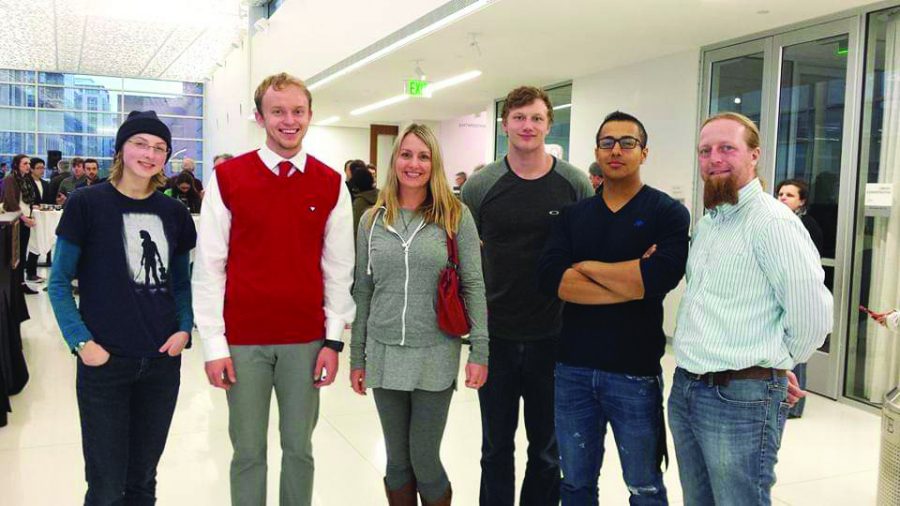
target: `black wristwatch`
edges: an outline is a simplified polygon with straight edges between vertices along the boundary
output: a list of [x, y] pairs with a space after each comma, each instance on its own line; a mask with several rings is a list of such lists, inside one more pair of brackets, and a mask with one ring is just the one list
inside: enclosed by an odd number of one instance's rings
[[324, 342], [323, 347], [331, 349], [339, 353], [343, 350], [344, 344], [342, 341], [325, 339]]

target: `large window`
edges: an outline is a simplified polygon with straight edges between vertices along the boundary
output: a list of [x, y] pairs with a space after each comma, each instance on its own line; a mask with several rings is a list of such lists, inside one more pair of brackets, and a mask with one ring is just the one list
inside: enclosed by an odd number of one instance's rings
[[[563, 160], [569, 160], [569, 142], [570, 128], [572, 84], [567, 84], [544, 89], [551, 101], [554, 111], [554, 120], [550, 131], [545, 140], [545, 144], [554, 149], [557, 145]], [[495, 105], [496, 126], [495, 131], [495, 159], [500, 159], [508, 153], [508, 138], [503, 129], [501, 122], [505, 100], [498, 100]]]
[[[202, 178], [203, 106], [203, 85], [199, 83], [140, 79], [4, 69], [0, 69], [0, 161], [11, 162], [12, 157], [20, 153], [47, 158], [49, 150], [60, 150], [64, 159], [75, 157], [99, 159], [102, 174], [106, 175], [114, 154], [115, 133], [129, 111], [136, 110], [154, 110], [169, 127], [173, 137], [173, 160], [178, 168], [183, 157], [191, 157], [197, 161], [196, 175]], [[173, 172], [170, 165], [166, 172]]]

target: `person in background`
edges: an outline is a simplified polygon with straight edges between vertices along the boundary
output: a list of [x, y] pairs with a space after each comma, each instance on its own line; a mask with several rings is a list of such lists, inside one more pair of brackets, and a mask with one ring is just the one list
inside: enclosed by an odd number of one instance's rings
[[589, 177], [591, 184], [594, 189], [595, 194], [600, 194], [602, 191], [602, 185], [604, 181], [604, 175], [599, 165], [596, 161], [592, 162], [588, 169]]
[[788, 179], [779, 183], [776, 188], [776, 195], [778, 200], [788, 206], [800, 219], [810, 236], [820, 256], [823, 250], [824, 238], [823, 232], [817, 221], [813, 217], [808, 214], [808, 205], [809, 189], [808, 185], [804, 180], [798, 179]]
[[[171, 152], [171, 136], [168, 128], [153, 111], [132, 111], [117, 131], [114, 157], [108, 184], [93, 185], [72, 193], [60, 222], [48, 295], [64, 340], [77, 359], [76, 386], [87, 486], [84, 505], [155, 504], [157, 465], [164, 450], [180, 387], [181, 351], [189, 345], [192, 326], [189, 256], [197, 237], [191, 217], [182, 206], [155, 191], [165, 181], [161, 172]], [[75, 305], [70, 282], [78, 278], [81, 304]]]
[[86, 178], [85, 174], [84, 159], [76, 157], [71, 160], [71, 166], [72, 172], [70, 176], [61, 181], [58, 194], [63, 195], [62, 199], [57, 198], [57, 202], [60, 204], [64, 204], [70, 193], [71, 193], [84, 182]]
[[368, 170], [366, 163], [361, 160], [350, 160], [345, 163], [345, 185], [351, 196], [351, 201], [357, 194], [359, 190], [353, 185], [352, 180], [353, 173], [359, 170]]
[[[51, 204], [54, 202], [48, 201], [49, 196], [49, 183], [43, 179], [46, 164], [43, 159], [34, 156], [31, 160], [31, 182], [35, 196], [35, 201], [34, 205]], [[25, 269], [26, 281], [36, 283], [42, 283], [45, 279], [37, 275], [37, 267], [39, 255], [28, 251]]]
[[60, 205], [64, 202], [64, 197], [59, 197], [59, 189], [62, 181], [71, 176], [70, 169], [70, 163], [66, 160], [60, 160], [57, 162], [56, 173], [52, 177], [50, 181], [49, 192], [49, 199], [53, 204]]
[[31, 230], [36, 224], [35, 220], [31, 217], [31, 206], [37, 204], [37, 198], [33, 180], [30, 175], [31, 169], [31, 159], [22, 153], [13, 158], [11, 171], [4, 179], [2, 200], [4, 212], [21, 212], [19, 231], [19, 262], [13, 273], [13, 282], [18, 282], [23, 293], [31, 295], [39, 292], [30, 288], [25, 282], [25, 267], [27, 256], [27, 247], [30, 236]]
[[200, 179], [196, 177], [196, 163], [194, 159], [188, 157], [184, 157], [182, 163], [182, 173], [188, 173], [192, 177], [194, 189], [195, 189], [196, 193], [202, 197], [204, 193], [203, 183]]
[[[793, 211], [800, 219], [810, 236], [820, 256], [822, 252], [824, 239], [823, 232], [817, 221], [807, 213], [809, 191], [808, 184], [802, 179], [789, 179], [778, 183], [775, 191], [777, 199]], [[805, 390], [807, 382], [807, 363], [799, 363], [792, 369], [797, 378], [800, 388]], [[788, 416], [793, 419], [802, 417], [805, 407], [805, 398], [801, 398], [791, 409]]]
[[487, 315], [478, 233], [469, 210], [452, 194], [447, 183], [438, 142], [432, 131], [424, 125], [410, 124], [395, 141], [386, 186], [373, 209], [367, 211], [357, 232], [356, 280], [353, 291], [358, 310], [351, 338], [351, 387], [362, 396], [368, 388], [372, 388], [383, 431], [387, 453], [385, 487], [389, 505], [415, 505], [417, 489], [424, 505], [450, 506], [452, 493], [451, 485], [440, 459], [440, 447], [459, 367], [462, 340], [445, 334], [438, 326], [434, 300], [442, 268], [447, 264], [447, 242], [452, 236], [458, 244], [461, 291], [472, 327], [468, 338], [472, 345], [465, 371], [467, 388], [479, 389], [488, 378], [488, 348]]
[[92, 158], [84, 159], [84, 180], [76, 185], [76, 189], [94, 185], [106, 180], [99, 177], [99, 164], [97, 160]]
[[233, 155], [232, 155], [228, 153], [221, 153], [223, 154], [216, 155], [213, 160], [213, 166], [214, 168], [221, 164], [222, 163], [233, 158]]
[[164, 191], [164, 194], [179, 201], [188, 209], [191, 214], [196, 214], [200, 212], [201, 204], [201, 198], [194, 185], [194, 178], [190, 173], [182, 172], [173, 181], [170, 188]]
[[353, 209], [354, 231], [357, 231], [362, 214], [376, 203], [379, 192], [375, 185], [374, 178], [368, 170], [360, 169], [356, 169], [351, 176], [350, 183], [357, 191], [352, 203]]
[[377, 187], [377, 168], [374, 164], [370, 163], [366, 164], [366, 166], [370, 173], [371, 173], [373, 180]]
[[877, 323], [894, 332], [900, 329], [900, 311], [894, 309], [883, 313], [871, 312], [869, 314]]
[[455, 174], [455, 178], [454, 183], [453, 192], [458, 196], [467, 180], [468, 176], [465, 172], [460, 171]]

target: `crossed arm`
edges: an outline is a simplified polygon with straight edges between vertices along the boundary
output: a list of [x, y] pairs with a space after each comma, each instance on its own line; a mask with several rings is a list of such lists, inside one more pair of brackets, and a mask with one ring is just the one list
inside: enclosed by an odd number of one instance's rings
[[[575, 264], [564, 272], [558, 291], [558, 296], [564, 301], [588, 305], [598, 305], [613, 304], [642, 299], [644, 295], [644, 285], [640, 268], [640, 259], [611, 263], [595, 261], [584, 261]], [[656, 251], [656, 245], [652, 245], [641, 257], [648, 258]]]

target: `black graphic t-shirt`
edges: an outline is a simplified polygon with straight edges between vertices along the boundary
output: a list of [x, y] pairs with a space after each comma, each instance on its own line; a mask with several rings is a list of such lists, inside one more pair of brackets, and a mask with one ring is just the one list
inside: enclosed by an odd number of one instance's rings
[[192, 218], [182, 204], [156, 191], [144, 200], [132, 199], [120, 193], [108, 182], [73, 192], [67, 203], [56, 234], [80, 247], [79, 273], [80, 311], [83, 321], [96, 341], [114, 355], [145, 357], [159, 355], [158, 349], [179, 328], [169, 272], [172, 259], [178, 255], [188, 253], [196, 244], [196, 232]]

